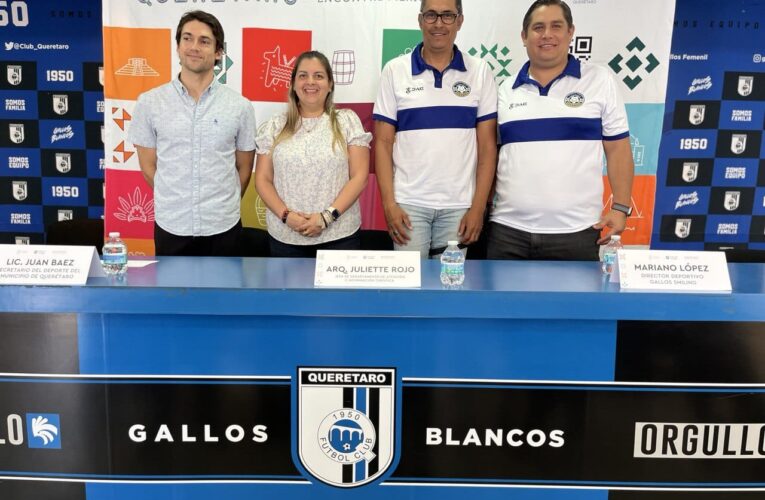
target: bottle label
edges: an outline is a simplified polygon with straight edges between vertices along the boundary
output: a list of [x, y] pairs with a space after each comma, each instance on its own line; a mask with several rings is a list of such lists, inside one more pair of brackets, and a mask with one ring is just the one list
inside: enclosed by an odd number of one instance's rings
[[102, 262], [110, 264], [121, 264], [127, 262], [127, 255], [124, 251], [119, 253], [114, 253], [106, 254], [106, 253], [102, 255]]
[[441, 273], [449, 275], [456, 275], [463, 274], [463, 263], [441, 263]]
[[603, 256], [603, 261], [608, 264], [610, 265], [615, 263], [617, 255], [615, 252], [605, 252]]

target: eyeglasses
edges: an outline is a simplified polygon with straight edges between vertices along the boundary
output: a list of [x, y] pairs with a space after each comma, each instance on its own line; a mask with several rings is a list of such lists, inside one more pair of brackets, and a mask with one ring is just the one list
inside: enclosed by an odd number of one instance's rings
[[444, 24], [453, 24], [459, 16], [460, 14], [452, 12], [445, 12], [440, 14], [434, 11], [428, 11], [421, 13], [423, 20], [428, 24], [434, 24], [440, 17]]

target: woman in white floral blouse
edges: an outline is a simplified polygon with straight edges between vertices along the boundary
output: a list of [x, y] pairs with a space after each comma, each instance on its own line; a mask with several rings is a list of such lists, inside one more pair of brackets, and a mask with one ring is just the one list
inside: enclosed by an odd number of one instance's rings
[[267, 220], [271, 255], [277, 257], [315, 257], [317, 249], [360, 249], [361, 216], [358, 199], [367, 182], [371, 134], [365, 132], [358, 117], [351, 109], [335, 109], [333, 102], [334, 81], [330, 63], [321, 52], [311, 51], [299, 55], [292, 72], [287, 111], [275, 115], [258, 129], [255, 185], [258, 193], [269, 209]]

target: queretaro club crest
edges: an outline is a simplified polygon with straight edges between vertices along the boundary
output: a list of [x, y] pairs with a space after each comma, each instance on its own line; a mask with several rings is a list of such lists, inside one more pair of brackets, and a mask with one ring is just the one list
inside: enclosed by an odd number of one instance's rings
[[12, 190], [13, 198], [19, 201], [23, 201], [27, 199], [28, 195], [28, 185], [27, 181], [12, 181]]
[[55, 165], [57, 170], [61, 173], [67, 173], [71, 171], [71, 166], [72, 166], [70, 153], [55, 153]]
[[691, 105], [689, 112], [689, 122], [693, 125], [699, 125], [703, 123], [705, 118], [705, 111], [706, 105]]
[[690, 234], [691, 227], [692, 221], [691, 219], [677, 219], [675, 227], [675, 234], [678, 238], [683, 239], [687, 238]]
[[52, 104], [54, 112], [59, 115], [65, 115], [69, 110], [68, 106], [69, 102], [68, 99], [68, 95], [64, 94], [57, 94], [52, 96]]
[[7, 81], [10, 85], [17, 86], [21, 84], [23, 75], [22, 70], [22, 66], [18, 65], [8, 65], [7, 68], [7, 74], [6, 72]]
[[343, 488], [357, 487], [373, 481], [385, 473], [392, 465], [395, 453], [396, 391], [396, 369], [303, 367], [298, 370], [298, 407], [297, 429], [298, 456], [305, 470], [319, 480], [332, 486]]
[[747, 141], [747, 134], [733, 134], [731, 140], [731, 152], [738, 155], [744, 153], [746, 149]]
[[734, 211], [738, 209], [740, 205], [740, 201], [741, 191], [726, 191], [724, 199], [724, 208], [728, 211]]
[[697, 179], [698, 175], [699, 166], [699, 162], [684, 162], [683, 165], [682, 175], [682, 179], [687, 183], [692, 183]]
[[20, 144], [24, 142], [25, 136], [24, 124], [15, 124], [11, 123], [9, 126], [9, 137], [12, 142], [16, 144]]
[[754, 77], [752, 76], [739, 76], [737, 88], [738, 94], [743, 97], [747, 97], [752, 93], [753, 89]]

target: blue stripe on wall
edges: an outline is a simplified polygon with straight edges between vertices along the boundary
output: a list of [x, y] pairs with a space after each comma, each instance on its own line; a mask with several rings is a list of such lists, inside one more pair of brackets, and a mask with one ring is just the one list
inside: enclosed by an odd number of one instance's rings
[[458, 106], [436, 106], [432, 107], [417, 108], [402, 110], [398, 111], [398, 131], [404, 131], [430, 129], [471, 129], [476, 127], [478, 110], [476, 107]]
[[500, 136], [502, 145], [512, 143], [546, 141], [602, 140], [602, 123], [600, 118], [587, 119], [583, 118], [549, 118], [545, 119], [519, 120], [505, 123], [500, 126]]

